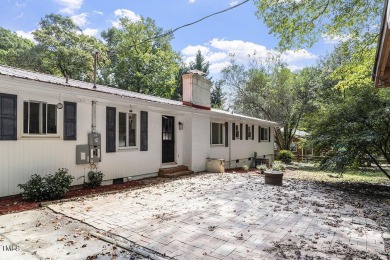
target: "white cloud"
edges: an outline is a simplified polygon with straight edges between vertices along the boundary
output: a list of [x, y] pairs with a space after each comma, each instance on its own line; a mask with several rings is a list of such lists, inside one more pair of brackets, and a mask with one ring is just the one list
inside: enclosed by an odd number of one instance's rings
[[18, 15], [14, 18], [16, 20], [21, 18], [24, 17], [24, 13], [22, 13]]
[[[264, 59], [273, 54], [277, 54], [276, 50], [268, 49], [262, 45], [251, 42], [247, 42], [240, 40], [228, 40], [215, 38], [202, 45], [190, 45], [184, 48], [181, 52], [184, 60], [187, 64], [195, 59], [195, 56], [198, 50], [200, 50], [206, 61], [210, 62], [210, 74], [215, 76], [217, 74], [225, 67], [229, 64], [229, 54], [234, 53], [237, 62], [243, 64], [247, 64], [251, 56], [255, 56], [260, 59]], [[291, 70], [295, 71], [304, 68], [295, 63], [311, 61], [317, 58], [315, 55], [304, 49], [294, 51], [289, 50], [281, 54], [281, 58], [286, 62]]]
[[312, 53], [311, 53], [304, 49], [299, 49], [301, 50], [292, 51], [294, 50], [288, 50], [284, 52], [283, 52], [281, 57], [284, 61], [288, 63], [290, 62], [294, 62], [302, 60], [316, 59], [318, 57]]
[[303, 69], [303, 67], [301, 66], [293, 65], [289, 65], [288, 68], [292, 71], [297, 71]]
[[99, 31], [98, 29], [87, 28], [83, 30], [83, 34], [85, 35], [92, 36], [96, 36]]
[[235, 1], [232, 1], [228, 4], [230, 4], [230, 7], [234, 6], [238, 4], [238, 1], [234, 0]]
[[77, 15], [71, 16], [71, 18], [76, 25], [81, 27], [87, 24], [88, 23], [87, 19], [88, 13], [82, 13]]
[[349, 35], [336, 35], [322, 34], [322, 37], [325, 43], [328, 44], [336, 44], [344, 42], [349, 40], [352, 37]]
[[17, 6], [15, 7], [21, 8], [26, 6], [26, 3], [22, 3], [18, 1], [16, 1], [15, 5]]
[[193, 4], [191, 3], [195, 3], [196, 0], [189, 0], [188, 3]]
[[15, 32], [17, 33], [16, 34], [20, 37], [28, 39], [34, 42], [37, 42], [34, 39], [33, 34], [31, 34], [35, 31], [26, 31], [28, 32], [19, 30]]
[[96, 14], [100, 15], [104, 15], [105, 14], [101, 11], [94, 10], [93, 13]]
[[[139, 21], [141, 18], [141, 16], [130, 10], [126, 9], [118, 9], [114, 11], [114, 15], [119, 18], [128, 18], [130, 21], [135, 22]], [[120, 28], [120, 23], [119, 19], [115, 21], [111, 21], [113, 27]]]
[[142, 18], [141, 17], [132, 11], [127, 9], [118, 9], [114, 11], [115, 16], [121, 18], [125, 17], [132, 21], [138, 21]]
[[75, 11], [81, 8], [82, 4], [83, 4], [83, 0], [54, 0], [60, 5], [64, 7], [59, 11], [62, 13], [70, 14], [74, 14]]

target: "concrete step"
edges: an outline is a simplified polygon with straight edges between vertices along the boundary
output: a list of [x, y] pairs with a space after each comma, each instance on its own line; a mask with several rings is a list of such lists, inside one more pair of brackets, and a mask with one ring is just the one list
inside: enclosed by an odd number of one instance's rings
[[171, 174], [177, 172], [184, 171], [188, 171], [188, 167], [183, 165], [178, 165], [180, 166], [165, 168], [161, 168], [159, 171], [159, 175], [162, 174]]
[[195, 172], [188, 170], [181, 170], [183, 171], [178, 171], [171, 173], [167, 173], [163, 174], [159, 173], [159, 176], [165, 178], [175, 178], [187, 175], [193, 174]]

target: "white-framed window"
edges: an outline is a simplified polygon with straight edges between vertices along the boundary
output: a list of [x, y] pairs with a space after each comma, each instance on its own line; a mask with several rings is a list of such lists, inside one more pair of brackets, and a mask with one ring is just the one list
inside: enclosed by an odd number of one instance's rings
[[252, 140], [252, 129], [251, 125], [247, 125], [247, 138], [248, 140]]
[[211, 144], [216, 145], [222, 145], [223, 143], [223, 130], [224, 124], [220, 123], [211, 123], [210, 129], [211, 135]]
[[119, 131], [118, 137], [119, 139], [119, 147], [136, 147], [137, 145], [137, 114], [133, 113], [121, 112], [119, 112], [119, 125], [118, 123]]
[[55, 104], [49, 104], [45, 102], [35, 101], [24, 101], [23, 114], [23, 134], [38, 134], [42, 135], [51, 134], [57, 134], [57, 108]]
[[241, 125], [237, 124], [235, 126], [235, 138], [238, 139], [240, 138], [240, 126]]
[[267, 128], [261, 127], [261, 133], [260, 137], [261, 141], [269, 141], [269, 128]]

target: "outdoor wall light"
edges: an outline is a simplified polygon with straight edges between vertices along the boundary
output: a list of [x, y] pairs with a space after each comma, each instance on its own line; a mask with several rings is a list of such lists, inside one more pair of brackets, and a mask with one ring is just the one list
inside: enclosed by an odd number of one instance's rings
[[179, 130], [183, 130], [183, 123], [181, 122], [178, 123], [179, 126]]
[[63, 104], [61, 103], [59, 103], [56, 105], [57, 109], [62, 109], [63, 108]]

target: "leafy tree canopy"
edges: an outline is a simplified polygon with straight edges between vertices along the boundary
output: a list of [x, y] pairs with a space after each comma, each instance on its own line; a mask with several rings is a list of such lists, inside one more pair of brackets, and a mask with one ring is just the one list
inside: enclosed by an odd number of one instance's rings
[[102, 36], [107, 43], [111, 58], [112, 66], [107, 71], [103, 72], [106, 84], [141, 93], [161, 96], [169, 98], [173, 95], [177, 83], [175, 75], [177, 75], [179, 68], [179, 55], [173, 51], [170, 43], [171, 37], [160, 37], [153, 40], [146, 40], [160, 33], [162, 29], [158, 27], [152, 19], [148, 18], [143, 18], [139, 21], [133, 22], [123, 17], [120, 21], [120, 28], [113, 27], [103, 32]]
[[34, 38], [37, 42], [34, 51], [36, 53], [35, 60], [37, 65], [36, 69], [47, 73], [60, 75], [67, 77], [83, 80], [91, 81], [93, 77], [93, 52], [98, 51], [101, 56], [101, 60], [107, 60], [105, 46], [95, 38], [83, 34], [80, 28], [76, 26], [70, 18], [55, 14], [51, 14], [45, 16], [40, 22], [40, 28], [34, 32]]
[[366, 47], [376, 42], [384, 0], [285, 0], [254, 0], [255, 3], [258, 8], [257, 13], [258, 18], [263, 20], [272, 34], [279, 38], [279, 45], [281, 49], [298, 48], [307, 46], [311, 46], [322, 37], [328, 37], [336, 39], [352, 39], [366, 42]]
[[20, 57], [26, 55], [24, 54], [34, 46], [33, 42], [27, 39], [20, 37], [15, 33], [14, 33], [9, 30], [0, 27], [0, 64], [18, 67], [23, 67], [20, 63]]

